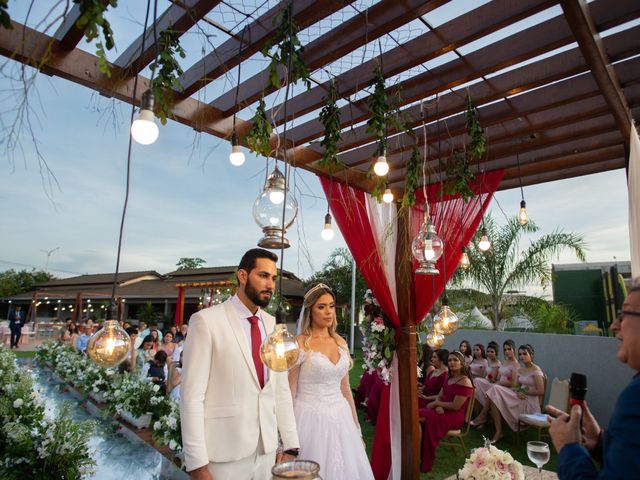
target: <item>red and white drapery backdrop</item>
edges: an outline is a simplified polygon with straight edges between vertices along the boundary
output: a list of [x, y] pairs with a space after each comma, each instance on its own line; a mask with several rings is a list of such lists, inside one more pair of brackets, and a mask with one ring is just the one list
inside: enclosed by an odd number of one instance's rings
[[[382, 204], [363, 191], [331, 180], [325, 177], [319, 177], [333, 216], [340, 229], [361, 273], [386, 315], [398, 330], [400, 324], [396, 294], [396, 284], [404, 280], [396, 278], [397, 204]], [[463, 247], [470, 242], [493, 195], [503, 175], [502, 169], [477, 176], [471, 187], [477, 195], [466, 204], [460, 197], [443, 194], [440, 184], [430, 185], [426, 190], [431, 216], [438, 234], [444, 241], [445, 253], [436, 264], [441, 273], [437, 276], [418, 275], [414, 273], [416, 322], [422, 321], [441, 293], [445, 284], [444, 271], [448, 280], [453, 273], [460, 259]], [[372, 466], [377, 480], [400, 479], [399, 442], [399, 415], [397, 403], [397, 375], [393, 375], [391, 386], [387, 386], [382, 395], [372, 455]], [[416, 206], [410, 209], [411, 238], [416, 236], [423, 218], [424, 192], [421, 188], [416, 194], [417, 198]], [[414, 260], [414, 271], [418, 263]]]

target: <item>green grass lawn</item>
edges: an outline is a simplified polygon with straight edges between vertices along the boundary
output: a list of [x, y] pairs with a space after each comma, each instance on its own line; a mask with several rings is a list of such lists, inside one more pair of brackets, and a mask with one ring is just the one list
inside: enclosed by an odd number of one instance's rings
[[31, 358], [35, 356], [35, 351], [22, 351], [18, 349], [14, 349], [13, 352], [17, 358]]
[[[440, 446], [437, 451], [435, 463], [431, 472], [425, 474], [421, 474], [420, 479], [428, 479], [432, 480], [443, 479], [455, 474], [463, 465], [465, 459], [459, 449], [455, 452], [450, 448]], [[526, 451], [526, 444], [528, 440], [537, 440], [537, 433], [534, 429], [521, 433], [519, 442], [516, 435], [505, 426], [505, 438], [495, 446], [511, 453], [513, 457], [524, 465], [534, 466], [528, 459]], [[359, 408], [358, 413], [368, 455], [371, 456], [375, 427], [366, 418], [366, 413]], [[486, 427], [479, 430], [471, 429], [464, 442], [470, 450], [483, 445], [483, 435], [491, 437], [493, 433], [492, 428]], [[362, 351], [357, 349], [353, 367], [350, 372], [350, 383], [353, 388], [357, 387], [363, 371], [362, 364]], [[555, 471], [556, 455], [552, 447], [551, 461], [545, 466], [545, 470]]]

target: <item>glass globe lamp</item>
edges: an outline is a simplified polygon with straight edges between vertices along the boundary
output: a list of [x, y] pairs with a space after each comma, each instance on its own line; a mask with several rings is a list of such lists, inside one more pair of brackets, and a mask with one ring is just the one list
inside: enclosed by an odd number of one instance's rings
[[242, 166], [245, 162], [245, 156], [239, 143], [239, 139], [237, 133], [233, 132], [231, 139], [232, 148], [229, 156], [229, 160], [232, 165], [237, 166]]
[[294, 337], [288, 330], [285, 319], [285, 309], [279, 304], [276, 314], [276, 323], [274, 331], [265, 339], [260, 348], [260, 356], [263, 363], [270, 369], [277, 372], [283, 372], [292, 368], [297, 362], [299, 355], [299, 346]]
[[136, 142], [145, 145], [153, 144], [157, 139], [159, 135], [159, 130], [157, 125], [155, 122], [155, 117], [153, 112], [154, 104], [154, 97], [151, 90], [147, 90], [142, 97], [141, 106], [138, 118], [131, 124], [131, 135]]
[[438, 329], [434, 328], [429, 331], [427, 335], [426, 341], [427, 345], [433, 349], [437, 349], [441, 348], [444, 344], [445, 340], [445, 336]]
[[[264, 235], [258, 242], [258, 246], [270, 249], [289, 248], [290, 244], [285, 236], [287, 228], [291, 226], [295, 220], [298, 210], [298, 205], [294, 196], [290, 194], [286, 194], [286, 203], [285, 200], [286, 182], [284, 177], [277, 167], [276, 167], [265, 183], [265, 187], [263, 191], [256, 200], [253, 207], [253, 216], [256, 223], [262, 228]], [[284, 223], [283, 220], [283, 207], [284, 209]]]
[[491, 242], [488, 237], [487, 232], [485, 227], [483, 227], [481, 233], [481, 237], [478, 243], [478, 247], [481, 251], [485, 252], [489, 250], [491, 247]]
[[465, 270], [469, 268], [471, 263], [466, 249], [464, 246], [462, 250], [462, 255], [459, 264], [459, 266]]
[[334, 237], [335, 233], [332, 227], [332, 218], [329, 212], [325, 216], [325, 221], [324, 226], [321, 232], [321, 238], [326, 241], [331, 241]]
[[129, 356], [131, 349], [131, 340], [128, 334], [119, 324], [117, 320], [114, 320], [115, 305], [111, 304], [107, 312], [107, 318], [104, 323], [102, 328], [90, 337], [87, 347], [87, 353], [93, 362], [99, 366], [105, 368], [109, 368], [117, 366]]
[[455, 332], [458, 328], [459, 320], [456, 314], [452, 311], [448, 305], [448, 301], [445, 299], [439, 311], [434, 317], [434, 324], [438, 324], [441, 331], [444, 335], [449, 335]]
[[429, 215], [429, 208], [427, 203], [425, 206], [423, 222], [418, 233], [412, 242], [412, 254], [419, 264], [415, 272], [419, 274], [436, 275], [440, 273], [435, 264], [443, 254], [443, 243], [441, 238], [437, 235], [434, 227]]
[[374, 171], [377, 176], [386, 176], [389, 171], [389, 165], [387, 161], [385, 154], [378, 156], [375, 164], [374, 165]]
[[518, 215], [518, 222], [523, 226], [528, 224], [529, 220], [528, 214], [526, 208], [526, 203], [523, 199], [520, 203], [520, 209]]

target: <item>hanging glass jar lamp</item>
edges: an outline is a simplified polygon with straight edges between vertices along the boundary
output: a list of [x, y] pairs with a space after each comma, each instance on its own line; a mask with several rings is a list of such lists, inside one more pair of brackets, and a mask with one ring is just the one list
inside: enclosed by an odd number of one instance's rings
[[[285, 235], [287, 230], [294, 222], [298, 212], [298, 205], [296, 199], [287, 189], [285, 176], [276, 166], [267, 179], [263, 191], [257, 198], [253, 207], [253, 217], [262, 230], [264, 235], [258, 242], [258, 246], [269, 249], [289, 248], [290, 244]], [[283, 220], [283, 208], [284, 210], [284, 223]]]
[[423, 221], [419, 231], [412, 243], [412, 254], [419, 264], [416, 273], [430, 275], [437, 275], [440, 273], [435, 264], [443, 254], [443, 241], [437, 234], [429, 214], [429, 208], [428, 203], [425, 203]]

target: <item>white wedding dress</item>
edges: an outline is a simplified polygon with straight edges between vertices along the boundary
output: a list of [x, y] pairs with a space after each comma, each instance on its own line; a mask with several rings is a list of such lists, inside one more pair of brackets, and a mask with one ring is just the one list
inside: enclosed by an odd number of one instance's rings
[[366, 480], [374, 478], [359, 431], [354, 421], [352, 410], [341, 389], [341, 381], [348, 372], [349, 364], [347, 353], [340, 347], [340, 358], [335, 365], [323, 354], [319, 352], [300, 350], [298, 378], [295, 390], [294, 409], [300, 443], [300, 453], [298, 458], [317, 462], [320, 466], [320, 474], [323, 480]]

